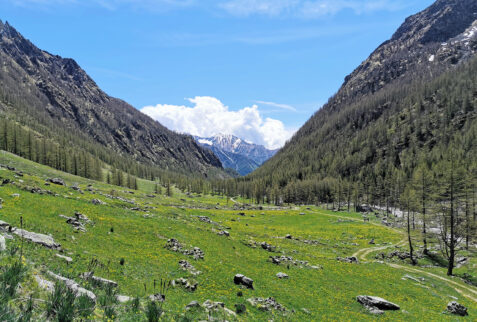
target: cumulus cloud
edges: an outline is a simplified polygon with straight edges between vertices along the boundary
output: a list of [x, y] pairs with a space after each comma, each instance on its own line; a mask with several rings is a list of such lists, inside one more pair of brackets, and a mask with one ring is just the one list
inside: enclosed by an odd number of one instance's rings
[[286, 128], [284, 124], [279, 120], [268, 118], [263, 118], [259, 110], [257, 105], [246, 107], [236, 111], [231, 110], [219, 100], [213, 97], [196, 97], [187, 100], [194, 106], [159, 104], [155, 106], [147, 106], [141, 109], [142, 112], [151, 117], [170, 129], [175, 131], [203, 137], [209, 137], [218, 134], [232, 134], [243, 139], [254, 143], [263, 145], [271, 149], [275, 149], [281, 147], [292, 136], [293, 131]]

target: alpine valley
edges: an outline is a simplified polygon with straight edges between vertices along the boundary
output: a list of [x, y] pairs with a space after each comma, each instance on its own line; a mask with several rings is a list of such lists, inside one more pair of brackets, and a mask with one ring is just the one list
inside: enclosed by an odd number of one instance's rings
[[[401, 26], [352, 72], [325, 105], [314, 114], [278, 152], [228, 134], [197, 138], [172, 131], [126, 102], [106, 94], [75, 60], [42, 51], [7, 22], [0, 24], [0, 321], [398, 321], [477, 321], [477, 0], [437, 0], [424, 10], [405, 19]], [[257, 50], [290, 39], [288, 34], [266, 39], [253, 21], [254, 39], [220, 33], [219, 37], [187, 29], [200, 15], [235, 26], [246, 19], [288, 22], [283, 13], [308, 25], [314, 21], [303, 13], [317, 13], [326, 22], [353, 14], [354, 19], [370, 19], [382, 6], [393, 5], [388, 14], [400, 12], [405, 1], [251, 1], [233, 0], [207, 7], [212, 1], [1, 1], [0, 6], [10, 3], [15, 13], [26, 16], [33, 5], [49, 9], [36, 12], [30, 24], [59, 24], [66, 19], [51, 19], [65, 5], [83, 23], [88, 12], [88, 25], [99, 17], [89, 12], [101, 6], [101, 27], [117, 35], [118, 44], [109, 60], [132, 55], [126, 37], [115, 28], [124, 24], [140, 38], [149, 36], [172, 42], [155, 51], [149, 41], [140, 47], [162, 58], [176, 45], [182, 53], [173, 57], [181, 63], [194, 62], [179, 78], [184, 87], [192, 74], [208, 79], [228, 67], [257, 68], [262, 62], [241, 65], [229, 57], [245, 44]], [[167, 22], [168, 37], [131, 22], [139, 14]], [[219, 42], [228, 54], [216, 58], [214, 68], [202, 68], [200, 58]], [[167, 89], [171, 81], [166, 72], [154, 77]], [[296, 111], [288, 105], [269, 103], [284, 112]], [[316, 41], [307, 34], [299, 34], [300, 41]], [[272, 52], [282, 61], [290, 53]], [[356, 55], [352, 47], [340, 54]], [[282, 75], [279, 63], [272, 75]], [[159, 59], [148, 62], [149, 70]]]

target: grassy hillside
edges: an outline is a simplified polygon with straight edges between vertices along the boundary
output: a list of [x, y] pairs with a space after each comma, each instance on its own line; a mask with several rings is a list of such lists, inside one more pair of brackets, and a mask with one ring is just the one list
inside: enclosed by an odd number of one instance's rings
[[[0, 177], [4, 183], [0, 188], [0, 196], [3, 200], [0, 219], [18, 228], [22, 217], [26, 231], [49, 234], [61, 245], [61, 250], [53, 250], [25, 241], [22, 251], [29, 270], [15, 298], [7, 303], [17, 313], [23, 310], [31, 294], [34, 301], [33, 320], [46, 318], [44, 312], [48, 304], [48, 293], [37, 284], [35, 275], [49, 281], [48, 271], [73, 279], [103, 299], [105, 291], [79, 278], [80, 274], [94, 269], [94, 275], [118, 282], [117, 294], [140, 298], [140, 310], [135, 312], [131, 302], [106, 304], [99, 300], [89, 319], [100, 320], [114, 311], [113, 321], [145, 321], [149, 295], [159, 292], [160, 279], [168, 281], [183, 277], [199, 283], [194, 293], [179, 286], [168, 290], [163, 307], [163, 320], [197, 320], [208, 318], [203, 309], [186, 310], [186, 305], [195, 300], [203, 304], [207, 299], [222, 303], [234, 312], [236, 304], [245, 304], [246, 312], [235, 316], [222, 312], [213, 313], [220, 319], [265, 321], [271, 319], [278, 321], [344, 320], [355, 321], [377, 319], [355, 301], [356, 296], [364, 294], [382, 297], [401, 306], [401, 310], [384, 314], [379, 320], [457, 320], [455, 316], [442, 313], [453, 298], [469, 308], [469, 321], [477, 317], [477, 289], [456, 278], [445, 278], [445, 268], [434, 267], [435, 262], [423, 258], [417, 268], [412, 268], [406, 261], [385, 259], [379, 262], [374, 260], [375, 252], [391, 253], [404, 237], [401, 231], [379, 225], [376, 219], [364, 223], [360, 214], [331, 212], [312, 207], [233, 211], [233, 202], [216, 196], [185, 195], [176, 190], [172, 197], [151, 194], [155, 185], [146, 181], [138, 182], [139, 191], [131, 191], [63, 173], [2, 152], [0, 156], [0, 164], [16, 167], [15, 171], [0, 168]], [[204, 252], [204, 259], [196, 259], [164, 248], [169, 238], [175, 238], [187, 248], [198, 247]], [[246, 301], [253, 297], [272, 297], [286, 308], [286, 312], [260, 310]], [[70, 217], [76, 212], [86, 215], [93, 223], [85, 225], [86, 232], [75, 231], [60, 214]], [[18, 256], [13, 247], [21, 245], [21, 238], [7, 241], [8, 251], [1, 253], [2, 270]], [[269, 261], [269, 257], [282, 255], [309, 262], [309, 266], [276, 265]], [[254, 291], [234, 284], [234, 274], [244, 274], [254, 280]], [[179, 260], [186, 260], [202, 273], [196, 276], [179, 268]], [[475, 276], [477, 262], [473, 259], [459, 270]], [[61, 177], [67, 186], [45, 185], [45, 178]], [[358, 257], [360, 264], [340, 262], [336, 258], [354, 255]], [[259, 246], [262, 241], [277, 247], [274, 253]], [[43, 194], [29, 192], [33, 186], [52, 192]], [[289, 279], [277, 279], [278, 272], [288, 273]], [[73, 261], [69, 264], [55, 254], [71, 257]], [[207, 216], [213, 223], [202, 222], [197, 216]], [[93, 205], [91, 199], [99, 199], [107, 204]], [[218, 235], [223, 229], [230, 233], [229, 237]], [[403, 277], [408, 274], [419, 282]], [[295, 239], [283, 238], [290, 233]], [[112, 195], [124, 200], [111, 199]], [[376, 245], [368, 244], [373, 238]], [[73, 190], [76, 185], [81, 191]], [[249, 246], [258, 243], [255, 248]]]

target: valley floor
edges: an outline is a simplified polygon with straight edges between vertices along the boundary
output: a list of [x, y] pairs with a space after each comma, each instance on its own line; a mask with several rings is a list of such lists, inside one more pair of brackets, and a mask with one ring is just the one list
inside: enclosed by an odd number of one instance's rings
[[[446, 277], [444, 268], [427, 258], [421, 258], [419, 266], [413, 267], [406, 261], [386, 257], [377, 260], [376, 255], [397, 250], [407, 252], [404, 231], [380, 225], [376, 219], [364, 223], [361, 214], [327, 211], [313, 206], [277, 209], [237, 209], [237, 203], [218, 196], [198, 196], [175, 191], [173, 197], [152, 194], [154, 184], [144, 181], [139, 182], [139, 191], [133, 191], [65, 174], [0, 151], [0, 164], [16, 169], [0, 168], [2, 206], [0, 220], [14, 227], [21, 227], [20, 217], [25, 231], [51, 235], [62, 248], [54, 249], [26, 241], [13, 234], [13, 239], [6, 239], [7, 249], [1, 254], [2, 267], [6, 267], [18, 253], [11, 249], [23, 246], [22, 252], [29, 274], [21, 284], [18, 298], [7, 303], [13, 311], [21, 311], [20, 304], [30, 297], [35, 298], [34, 320], [48, 319], [44, 313], [49, 297], [48, 292], [38, 281], [54, 281], [48, 271], [69, 278], [98, 295], [105, 291], [79, 277], [83, 273], [93, 271], [96, 276], [116, 282], [115, 294], [140, 299], [139, 311], [131, 309], [133, 302], [104, 304], [99, 301], [88, 319], [101, 321], [108, 313], [114, 321], [147, 321], [146, 309], [149, 296], [164, 291], [166, 300], [162, 304], [164, 320], [200, 320], [215, 316], [216, 320], [262, 321], [362, 321], [379, 319], [385, 321], [436, 321], [475, 320], [477, 316], [477, 288], [456, 277]], [[399, 305], [402, 309], [375, 316], [355, 300], [358, 295], [378, 296]], [[446, 313], [447, 303], [457, 301], [468, 308], [469, 317], [462, 318]], [[456, 272], [477, 276], [475, 251], [466, 253], [470, 260]], [[253, 290], [233, 283], [235, 274], [242, 274], [253, 279]], [[206, 311], [202, 304], [208, 300], [224, 303], [229, 310]], [[265, 303], [252, 306], [253, 298], [270, 298], [276, 300], [270, 309]], [[76, 212], [88, 218], [76, 226], [64, 217], [75, 217]], [[66, 185], [44, 184], [48, 178], [62, 178]], [[166, 291], [160, 289], [160, 280], [177, 282]], [[359, 263], [350, 263], [336, 259], [355, 256]], [[183, 270], [178, 262], [185, 260], [194, 267]], [[189, 309], [185, 306], [196, 300], [201, 307]], [[289, 278], [278, 278], [277, 273], [285, 273]], [[114, 311], [113, 315], [105, 311], [110, 308]], [[180, 277], [188, 280], [181, 285]]]

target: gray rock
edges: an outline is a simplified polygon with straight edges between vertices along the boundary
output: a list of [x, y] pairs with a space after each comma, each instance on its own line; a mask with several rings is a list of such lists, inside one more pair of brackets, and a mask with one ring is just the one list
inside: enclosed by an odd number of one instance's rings
[[31, 232], [21, 229], [14, 229], [12, 233], [34, 243], [36, 243], [51, 249], [60, 249], [61, 245], [55, 242], [53, 238], [53, 237], [47, 235], [36, 233]]
[[21, 197], [20, 196], [20, 194], [17, 193], [10, 195], [15, 198]]
[[357, 301], [371, 311], [371, 309], [375, 310], [375, 309], [383, 311], [388, 310], [400, 310], [400, 307], [396, 304], [390, 302], [382, 298], [373, 296], [363, 295], [361, 295], [357, 297]]
[[247, 303], [248, 301], [252, 306], [257, 307], [262, 311], [269, 311], [274, 310], [278, 311], [285, 312], [287, 311], [286, 307], [285, 307], [279, 303], [272, 297], [270, 297], [266, 299], [257, 297], [258, 298], [251, 298], [247, 299]]
[[280, 279], [289, 278], [289, 276], [287, 274], [280, 272], [275, 275]]
[[119, 303], [125, 303], [129, 302], [133, 300], [134, 299], [128, 296], [122, 295], [116, 295], [116, 299], [117, 299]]
[[156, 294], [150, 295], [149, 298], [151, 301], [156, 302], [164, 302], [165, 300], [165, 295], [158, 293]]
[[197, 308], [200, 307], [200, 303], [197, 301], [193, 301], [191, 302], [186, 306], [186, 310], [189, 310], [193, 308]]
[[69, 257], [58, 254], [56, 254], [57, 257], [63, 259], [67, 262], [69, 263], [73, 262], [73, 259]]
[[117, 287], [118, 286], [117, 282], [115, 282], [111, 280], [105, 279], [100, 277], [94, 276], [93, 272], [87, 272], [82, 274], [81, 273], [80, 277], [85, 280], [90, 280], [102, 285], [109, 285], [113, 287]]
[[253, 284], [253, 280], [241, 274], [236, 274], [234, 277], [234, 283], [238, 285], [242, 285], [250, 289], [254, 289]]
[[224, 230], [222, 231], [221, 231], [217, 234], [221, 236], [225, 236], [229, 237], [230, 235], [230, 233], [228, 231]]
[[55, 279], [59, 281], [64, 282], [69, 289], [75, 293], [77, 297], [82, 296], [80, 295], [85, 295], [95, 302], [96, 302], [96, 295], [92, 292], [83, 288], [78, 284], [74, 281], [61, 276], [53, 273], [49, 271], [48, 274]]
[[95, 205], [106, 205], [106, 203], [98, 199], [94, 199], [90, 201]]
[[348, 257], [344, 258], [338, 257], [337, 260], [340, 261], [348, 263], [357, 264], [359, 263], [357, 258], [353, 256], [352, 257]]
[[54, 283], [50, 281], [46, 280], [41, 277], [37, 275], [34, 275], [34, 277], [39, 287], [51, 293], [54, 291]]
[[4, 236], [0, 235], [0, 252], [5, 251], [6, 249], [6, 241]]
[[51, 178], [47, 180], [49, 181], [48, 182], [58, 185], [60, 185], [64, 186], [65, 184], [65, 182], [60, 178]]
[[462, 316], [466, 316], [468, 315], [467, 308], [457, 302], [453, 301], [453, 302], [448, 303], [447, 307], [447, 311], [451, 313], [452, 314]]

